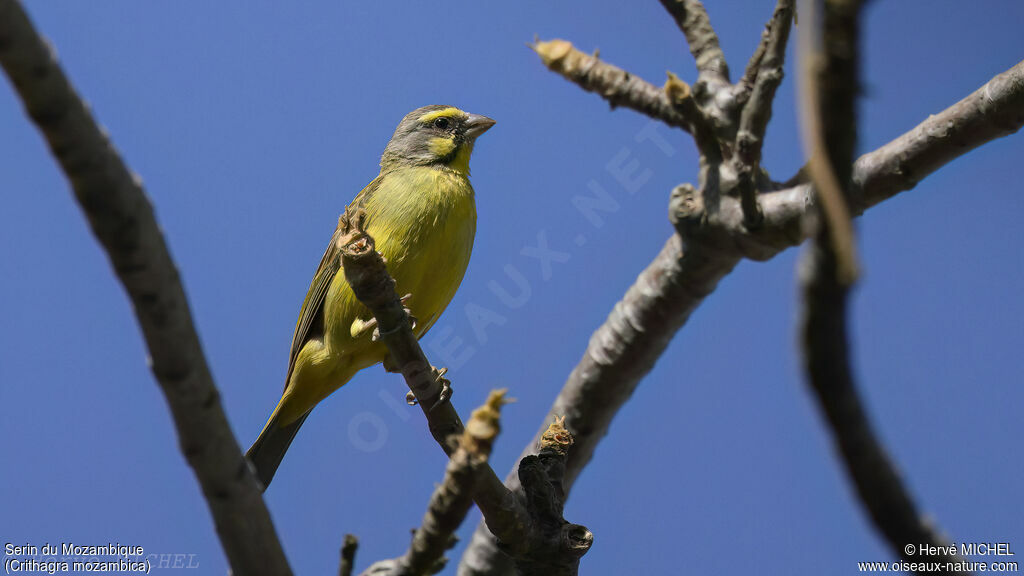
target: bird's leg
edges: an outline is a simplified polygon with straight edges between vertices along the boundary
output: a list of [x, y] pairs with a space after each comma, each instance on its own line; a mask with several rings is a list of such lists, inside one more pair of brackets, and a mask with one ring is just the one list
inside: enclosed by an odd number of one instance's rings
[[[449, 401], [453, 394], [450, 380], [444, 377], [448, 370], [447, 368], [439, 368], [431, 367], [433, 376], [437, 382], [441, 384], [441, 391], [436, 402], [430, 407], [431, 412], [440, 406]], [[406, 400], [409, 405], [417, 405], [417, 399], [411, 390], [406, 394]]]

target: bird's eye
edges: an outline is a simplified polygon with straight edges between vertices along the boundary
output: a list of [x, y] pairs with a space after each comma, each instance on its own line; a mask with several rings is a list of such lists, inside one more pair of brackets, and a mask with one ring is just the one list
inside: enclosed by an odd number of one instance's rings
[[433, 125], [439, 129], [444, 130], [448, 129], [450, 122], [448, 118], [444, 117], [439, 117], [434, 120]]

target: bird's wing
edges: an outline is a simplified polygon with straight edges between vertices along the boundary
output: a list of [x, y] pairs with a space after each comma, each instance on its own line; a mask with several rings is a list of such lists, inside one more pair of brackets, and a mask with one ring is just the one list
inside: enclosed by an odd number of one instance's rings
[[[323, 255], [303, 303], [293, 336], [289, 358], [289, 363], [285, 381], [285, 390], [287, 388], [297, 357], [303, 346], [309, 339], [323, 336], [324, 324], [324, 302], [332, 280], [341, 269], [341, 254], [337, 242], [341, 235], [345, 233], [340, 221]], [[346, 214], [350, 214], [357, 208], [362, 206], [366, 199], [372, 195], [379, 185], [382, 176], [378, 176], [360, 192], [346, 209]]]

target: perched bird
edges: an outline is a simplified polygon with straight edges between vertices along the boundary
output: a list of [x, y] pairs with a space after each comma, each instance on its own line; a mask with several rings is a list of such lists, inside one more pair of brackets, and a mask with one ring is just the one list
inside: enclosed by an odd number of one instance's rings
[[[419, 339], [427, 332], [451, 301], [468, 266], [476, 229], [476, 213], [473, 189], [469, 181], [469, 161], [476, 138], [495, 124], [494, 120], [449, 106], [431, 105], [414, 110], [402, 119], [382, 154], [380, 174], [358, 194], [345, 212], [360, 208], [365, 211], [364, 230], [375, 239], [376, 249], [383, 255], [399, 294], [410, 294], [404, 301], [415, 321], [414, 332]], [[370, 311], [355, 298], [342, 270], [337, 240], [343, 233], [340, 223], [324, 254], [303, 303], [293, 337], [283, 395], [247, 456], [264, 488], [268, 486], [297, 431], [316, 404], [350, 380], [356, 372], [385, 360], [387, 353], [385, 346], [371, 337], [376, 324]]]

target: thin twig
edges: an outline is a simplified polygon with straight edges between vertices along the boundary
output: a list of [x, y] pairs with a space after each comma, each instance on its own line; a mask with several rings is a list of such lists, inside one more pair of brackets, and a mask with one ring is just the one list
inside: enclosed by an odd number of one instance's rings
[[720, 83], [729, 83], [729, 69], [718, 39], [703, 4], [698, 0], [661, 0], [662, 4], [674, 19], [686, 38], [697, 68], [700, 78]]
[[[759, 43], [746, 68], [744, 74], [736, 86], [737, 101], [742, 104], [746, 103], [755, 89], [758, 79], [762, 77], [762, 71], [778, 70], [780, 75], [784, 62], [788, 37], [794, 14], [795, 0], [778, 0], [772, 16], [766, 24]], [[763, 79], [762, 82], [769, 80], [774, 81], [776, 87], [781, 80], [781, 75], [777, 79], [773, 78]], [[769, 114], [772, 98], [768, 98]], [[767, 118], [763, 123], [767, 124]]]
[[462, 523], [472, 504], [472, 497], [478, 479], [489, 457], [494, 442], [500, 430], [499, 419], [501, 406], [506, 403], [505, 390], [493, 391], [484, 405], [474, 411], [459, 442], [459, 446], [449, 462], [443, 482], [435, 489], [421, 526], [415, 531], [413, 540], [402, 562], [410, 575], [433, 574], [444, 566], [443, 555], [455, 542], [454, 533]]
[[537, 41], [529, 45], [541, 58], [546, 67], [589, 92], [597, 93], [613, 107], [625, 107], [659, 120], [670, 126], [690, 131], [693, 120], [674, 107], [664, 90], [649, 83], [637, 76], [601, 60], [595, 55], [589, 55], [578, 50], [568, 41], [556, 39], [548, 41]]
[[138, 177], [130, 171], [69, 82], [43, 38], [36, 32], [21, 5], [13, 0], [0, 0], [0, 62], [34, 123], [38, 126], [68, 179], [80, 205], [130, 299], [146, 342], [152, 371], [172, 411], [181, 449], [200, 483], [231, 569], [236, 574], [291, 574], [255, 477], [251, 474], [227, 420], [191, 318], [188, 302], [175, 266]]
[[346, 534], [340, 551], [339, 576], [351, 576], [353, 573], [355, 560], [355, 556], [358, 546], [358, 540], [353, 534]]
[[737, 101], [744, 102], [736, 138], [736, 169], [740, 178], [740, 193], [747, 226], [760, 225], [762, 216], [757, 200], [757, 189], [755, 180], [759, 175], [765, 133], [772, 114], [772, 107], [776, 91], [783, 78], [785, 54], [794, 7], [794, 0], [778, 0], [774, 13], [767, 25], [755, 57], [758, 63], [753, 72], [749, 68], [737, 88], [742, 92], [749, 84], [750, 92], [737, 94]]
[[465, 518], [472, 504], [472, 496], [482, 471], [486, 466], [495, 440], [500, 430], [499, 420], [501, 407], [510, 401], [505, 398], [505, 389], [491, 392], [485, 404], [473, 412], [464, 432], [458, 439], [458, 446], [449, 461], [443, 482], [435, 489], [420, 527], [415, 530], [411, 544], [403, 556], [374, 563], [363, 574], [367, 576], [427, 576], [440, 572], [447, 562], [443, 554], [457, 542], [454, 534]]

